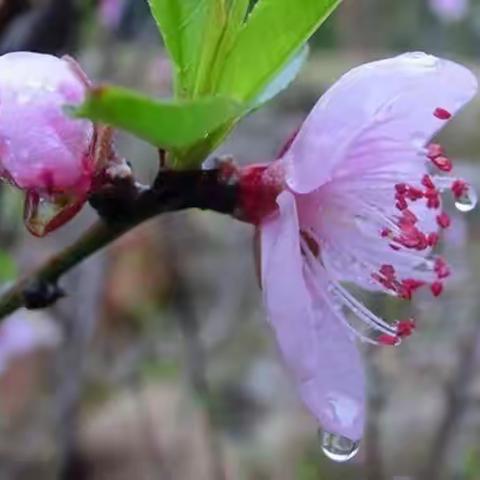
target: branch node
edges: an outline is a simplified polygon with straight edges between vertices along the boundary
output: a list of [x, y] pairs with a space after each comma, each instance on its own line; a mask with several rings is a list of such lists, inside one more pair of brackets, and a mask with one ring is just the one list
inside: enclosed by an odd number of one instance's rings
[[37, 309], [42, 309], [51, 306], [58, 300], [66, 296], [65, 291], [55, 283], [44, 280], [35, 279], [29, 282], [23, 290], [22, 295], [25, 308], [32, 310]]

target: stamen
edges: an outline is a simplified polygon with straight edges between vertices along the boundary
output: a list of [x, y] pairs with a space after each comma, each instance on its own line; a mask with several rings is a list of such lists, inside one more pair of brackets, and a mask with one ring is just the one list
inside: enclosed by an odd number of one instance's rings
[[383, 334], [378, 337], [378, 343], [385, 346], [398, 346], [401, 340], [400, 341], [399, 337], [385, 334]]
[[437, 222], [440, 227], [445, 229], [449, 227], [451, 223], [450, 217], [444, 212], [441, 213], [441, 214], [436, 217]]
[[435, 247], [438, 243], [439, 239], [439, 235], [435, 232], [431, 232], [433, 233], [428, 234], [427, 240], [430, 247]]
[[435, 190], [435, 185], [432, 180], [430, 176], [427, 174], [425, 174], [422, 179], [422, 185], [426, 187], [428, 189]]
[[434, 110], [433, 115], [437, 118], [441, 120], [447, 120], [451, 118], [452, 116], [452, 114], [444, 108], [439, 107]]
[[378, 338], [378, 342], [383, 345], [392, 346], [396, 346], [400, 344], [402, 338], [406, 338], [412, 334], [416, 328], [416, 323], [414, 319], [410, 319], [397, 322], [396, 325], [397, 332], [395, 336], [384, 334]]
[[440, 208], [440, 195], [437, 189], [428, 189], [425, 193], [425, 197], [427, 200], [427, 208], [432, 209], [436, 209]]
[[336, 282], [329, 282], [329, 292], [334, 295], [336, 299], [348, 309], [359, 319], [368, 325], [384, 333], [396, 335], [396, 331], [394, 327], [388, 324], [375, 315], [360, 302], [353, 297], [346, 289]]
[[437, 281], [438, 282], [434, 282], [430, 287], [432, 294], [436, 297], [440, 296], [442, 294], [443, 290], [443, 285], [441, 282]]
[[397, 198], [397, 201], [395, 205], [397, 209], [401, 211], [406, 209], [408, 208], [408, 204], [405, 198], [403, 196]]
[[[302, 248], [308, 269], [309, 277], [317, 291], [327, 302], [340, 320], [361, 339], [370, 343], [378, 344], [381, 335], [397, 336], [397, 327], [388, 324], [374, 314], [360, 302], [356, 299], [343, 287], [337, 282], [331, 278], [329, 278], [328, 271], [323, 268], [305, 243], [307, 242], [302, 238]], [[361, 330], [351, 325], [346, 318], [338, 310], [338, 306], [346, 308], [351, 312], [356, 319], [361, 321], [363, 325], [369, 327], [372, 331], [368, 336], [364, 335]], [[392, 272], [388, 265], [385, 269], [391, 274]]]
[[403, 338], [410, 336], [414, 331], [416, 328], [416, 323], [414, 319], [410, 318], [411, 319], [404, 320], [397, 322], [397, 333], [398, 337]]
[[402, 229], [406, 227], [410, 227], [414, 225], [418, 222], [418, 218], [416, 216], [411, 210], [407, 209], [402, 212], [402, 215], [398, 223], [398, 226]]
[[425, 282], [420, 280], [408, 278], [403, 280], [400, 287], [399, 292], [400, 297], [406, 300], [411, 300], [414, 292], [418, 289], [425, 285]]
[[419, 200], [419, 199], [423, 198], [424, 194], [420, 189], [410, 186], [408, 189], [407, 194], [406, 194], [409, 199], [413, 201]]
[[447, 278], [450, 274], [450, 270], [447, 264], [442, 257], [438, 257], [435, 259], [434, 266], [434, 271], [437, 275], [438, 280], [439, 279], [443, 279]]
[[450, 172], [452, 170], [453, 166], [451, 160], [449, 159], [445, 156], [438, 156], [436, 157], [431, 159], [432, 163], [438, 168], [442, 171], [446, 172]]
[[468, 189], [468, 186], [466, 182], [460, 179], [456, 179], [452, 184], [451, 186], [451, 190], [455, 198], [456, 199], [457, 199], [461, 198]]
[[427, 157], [431, 159], [432, 159], [439, 156], [444, 154], [444, 150], [442, 146], [438, 144], [429, 144], [427, 148]]

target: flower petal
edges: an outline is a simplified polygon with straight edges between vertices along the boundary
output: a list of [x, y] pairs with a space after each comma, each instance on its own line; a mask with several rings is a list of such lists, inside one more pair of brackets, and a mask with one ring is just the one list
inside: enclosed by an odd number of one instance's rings
[[291, 193], [283, 192], [277, 200], [281, 211], [268, 219], [261, 227], [262, 245], [262, 279], [264, 299], [271, 325], [275, 332], [279, 347], [287, 365], [296, 380], [302, 400], [325, 430], [356, 440], [362, 436], [364, 412], [364, 376], [358, 351], [344, 326], [335, 317], [331, 311], [316, 299], [305, 281], [295, 200]]
[[[469, 70], [452, 62], [421, 53], [409, 53], [397, 57], [375, 62], [357, 67], [342, 77], [316, 104], [284, 158], [287, 165], [287, 183], [297, 193], [307, 193], [319, 187], [331, 178], [334, 167], [338, 166], [348, 154], [351, 147], [361, 135], [396, 142], [401, 146], [418, 148], [424, 145], [445, 123], [449, 114], [453, 115], [475, 95], [478, 82]], [[433, 114], [439, 111], [444, 115]]]
[[290, 192], [283, 192], [278, 198], [280, 212], [262, 224], [261, 231], [262, 284], [264, 301], [270, 321], [275, 331], [280, 349], [289, 367], [298, 380], [308, 380], [313, 376], [316, 368], [314, 352], [317, 344], [312, 337], [313, 324], [311, 300], [303, 277], [298, 222], [294, 197]]
[[360, 439], [363, 433], [365, 410], [365, 378], [362, 359], [354, 342], [350, 337], [346, 329], [338, 320], [330, 309], [322, 303], [316, 302], [314, 313], [314, 329], [313, 334], [317, 342], [316, 359], [317, 369], [313, 378], [299, 385], [300, 394], [305, 404], [316, 417], [325, 431], [356, 440]]

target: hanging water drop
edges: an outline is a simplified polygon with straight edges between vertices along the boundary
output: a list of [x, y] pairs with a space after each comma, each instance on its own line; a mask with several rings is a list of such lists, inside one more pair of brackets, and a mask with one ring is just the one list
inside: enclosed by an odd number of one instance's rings
[[462, 194], [455, 199], [455, 207], [461, 212], [469, 212], [473, 210], [476, 206], [478, 201], [478, 197], [476, 192], [471, 186], [467, 186], [463, 191]]
[[321, 445], [323, 453], [330, 459], [336, 462], [345, 462], [353, 458], [358, 453], [360, 442], [358, 441], [354, 441], [346, 437], [325, 431], [318, 431], [321, 438]]

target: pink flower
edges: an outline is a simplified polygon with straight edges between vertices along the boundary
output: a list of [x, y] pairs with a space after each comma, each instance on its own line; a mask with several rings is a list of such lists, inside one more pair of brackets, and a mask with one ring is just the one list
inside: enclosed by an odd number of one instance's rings
[[93, 174], [93, 154], [94, 126], [89, 121], [72, 119], [64, 112], [63, 107], [68, 104], [78, 104], [83, 100], [87, 87], [85, 79], [69, 61], [48, 55], [26, 52], [18, 52], [0, 56], [0, 176], [26, 192], [26, 223], [33, 234], [42, 235], [63, 223], [75, 213], [83, 203], [90, 188]]
[[270, 186], [284, 184], [276, 200], [279, 208], [260, 222], [261, 248], [261, 274], [265, 305], [282, 354], [295, 380], [304, 403], [327, 433], [323, 441], [357, 441], [362, 435], [365, 414], [364, 373], [354, 338], [373, 343], [396, 345], [415, 328], [412, 319], [388, 323], [374, 314], [352, 295], [342, 282], [350, 282], [360, 287], [407, 299], [421, 286], [430, 286], [433, 295], [439, 295], [449, 271], [445, 261], [432, 253], [439, 231], [451, 222], [442, 209], [440, 192], [450, 189], [460, 210], [470, 210], [475, 204], [474, 192], [467, 183], [455, 177], [435, 175], [434, 171], [449, 172], [452, 167], [441, 146], [428, 144], [431, 138], [477, 91], [477, 81], [465, 67], [421, 53], [411, 53], [361, 66], [344, 75], [319, 101], [280, 160], [272, 164], [263, 175], [263, 182]]
[[430, 0], [430, 7], [433, 12], [442, 20], [448, 22], [452, 22], [459, 21], [464, 19], [468, 13], [470, 7], [469, 0]]

